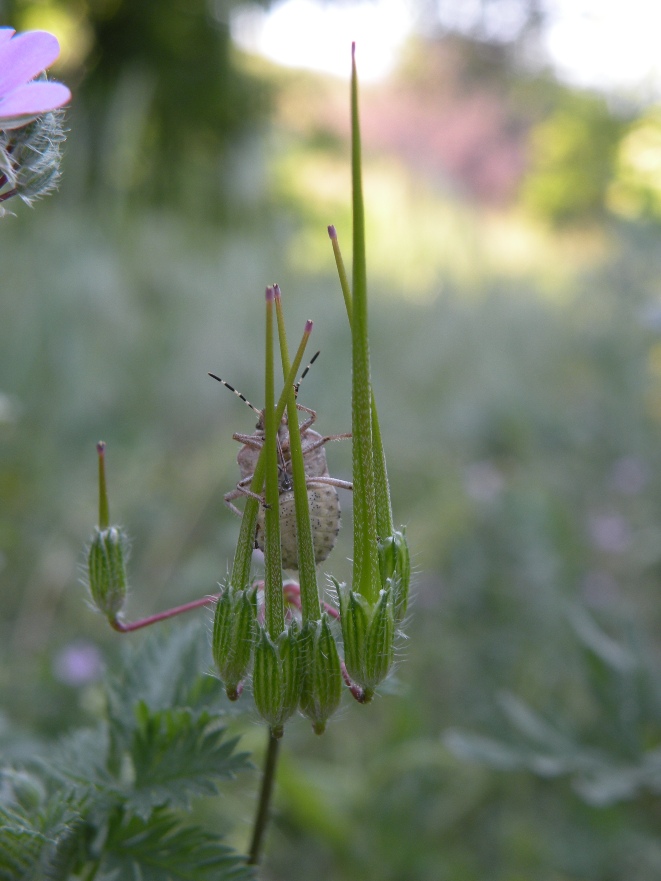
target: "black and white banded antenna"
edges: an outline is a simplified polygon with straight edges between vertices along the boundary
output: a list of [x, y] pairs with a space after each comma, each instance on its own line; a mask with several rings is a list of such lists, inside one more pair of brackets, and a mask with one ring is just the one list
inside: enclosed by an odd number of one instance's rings
[[261, 418], [263, 412], [253, 405], [241, 392], [236, 389], [229, 383], [213, 373], [209, 372], [208, 375], [222, 384], [238, 397]]
[[294, 387], [295, 398], [297, 398], [300, 386], [303, 380], [304, 380], [310, 369], [318, 357], [321, 351], [317, 351], [311, 359], [301, 375], [299, 379], [296, 383]]
[[[213, 373], [209, 372], [209, 376], [219, 382], [227, 388], [243, 401], [248, 407], [261, 417], [263, 412], [257, 408], [238, 390], [225, 380]], [[304, 370], [294, 387], [295, 398], [297, 397], [300, 386], [312, 366], [321, 352], [317, 351]]]

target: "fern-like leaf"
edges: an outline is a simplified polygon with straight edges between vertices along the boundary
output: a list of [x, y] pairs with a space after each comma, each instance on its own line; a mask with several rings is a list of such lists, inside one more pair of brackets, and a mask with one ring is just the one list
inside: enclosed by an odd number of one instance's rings
[[86, 833], [85, 824], [70, 799], [56, 795], [38, 810], [30, 815], [20, 807], [0, 807], [0, 881], [67, 881], [81, 850], [82, 841]]
[[246, 881], [255, 877], [252, 870], [245, 865], [245, 859], [220, 842], [218, 838], [200, 827], [183, 825], [167, 810], [156, 810], [147, 821], [135, 816], [111, 825], [100, 870], [96, 877], [101, 881], [181, 881]]
[[141, 701], [154, 710], [183, 706], [198, 711], [220, 709], [223, 691], [220, 681], [204, 672], [212, 667], [208, 636], [204, 627], [196, 623], [166, 632], [152, 633], [138, 645], [127, 648], [120, 671], [108, 679], [106, 686], [109, 718], [114, 737], [124, 735], [123, 746], [127, 746], [135, 726], [134, 707]]
[[175, 709], [153, 712], [142, 702], [136, 710], [138, 726], [135, 732], [131, 752], [135, 776], [132, 790], [128, 795], [127, 807], [146, 819], [153, 807], [164, 806], [189, 808], [191, 795], [212, 795], [218, 793], [217, 780], [233, 778], [237, 772], [250, 767], [246, 753], [235, 753], [237, 738], [227, 738], [225, 729], [206, 712], [196, 716], [191, 710]]

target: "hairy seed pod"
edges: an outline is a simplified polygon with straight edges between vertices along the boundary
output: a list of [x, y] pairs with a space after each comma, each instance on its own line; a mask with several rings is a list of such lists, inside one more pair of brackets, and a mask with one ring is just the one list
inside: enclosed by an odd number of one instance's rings
[[392, 603], [390, 599], [390, 590], [382, 590], [373, 610], [367, 634], [364, 659], [364, 679], [359, 683], [365, 690], [372, 690], [388, 675], [394, 658], [394, 623]]
[[337, 710], [341, 699], [342, 681], [340, 662], [335, 641], [325, 612], [320, 621], [308, 622], [301, 632], [300, 642], [302, 649], [303, 673], [303, 683], [300, 701], [300, 709], [312, 722], [315, 733], [320, 734], [324, 732], [328, 718]]
[[273, 736], [278, 737], [282, 735], [284, 723], [297, 709], [302, 685], [302, 672], [300, 662], [299, 630], [293, 621], [291, 627], [280, 635], [277, 643], [273, 643], [265, 629], [261, 629], [256, 641], [253, 674], [253, 695], [258, 712], [270, 725]]
[[332, 579], [338, 595], [344, 647], [344, 659], [347, 672], [351, 680], [367, 693], [372, 694], [376, 686], [387, 677], [392, 665], [394, 656], [395, 625], [391, 586], [379, 592], [379, 597], [373, 606], [360, 594], [349, 589], [346, 584], [340, 584]]
[[406, 613], [408, 602], [410, 582], [410, 554], [404, 528], [400, 531], [396, 531], [391, 535], [378, 542], [378, 548], [380, 571], [382, 585], [385, 589], [390, 581], [392, 587], [393, 599], [393, 611], [395, 623], [399, 624], [403, 619]]
[[96, 528], [90, 544], [87, 569], [90, 593], [95, 605], [112, 623], [123, 609], [127, 594], [127, 583], [125, 563], [128, 547], [128, 541], [125, 534], [119, 527], [112, 526], [102, 529]]
[[225, 685], [227, 695], [230, 700], [237, 700], [240, 694], [242, 682], [247, 674], [251, 659], [254, 625], [256, 617], [256, 602], [254, 590], [235, 590], [227, 586], [217, 601], [214, 619], [212, 639], [212, 648], [213, 656], [221, 678]]

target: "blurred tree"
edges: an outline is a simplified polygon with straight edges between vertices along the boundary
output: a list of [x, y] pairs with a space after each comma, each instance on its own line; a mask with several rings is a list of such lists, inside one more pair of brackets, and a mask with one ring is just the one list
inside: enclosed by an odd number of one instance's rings
[[657, 105], [634, 121], [626, 132], [619, 145], [616, 162], [615, 175], [608, 192], [608, 203], [612, 210], [625, 217], [661, 220], [661, 111]]
[[420, 1], [428, 19], [435, 21], [442, 30], [460, 33], [473, 40], [486, 43], [506, 45], [524, 41], [538, 33], [547, 16], [546, 4], [541, 0], [438, 0], [432, 3], [427, 0]]
[[627, 127], [627, 121], [613, 114], [604, 99], [592, 94], [574, 91], [557, 86], [553, 110], [532, 129], [530, 140], [529, 169], [522, 188], [522, 199], [525, 206], [535, 214], [557, 225], [603, 218], [607, 210], [607, 192], [614, 175], [619, 144]]

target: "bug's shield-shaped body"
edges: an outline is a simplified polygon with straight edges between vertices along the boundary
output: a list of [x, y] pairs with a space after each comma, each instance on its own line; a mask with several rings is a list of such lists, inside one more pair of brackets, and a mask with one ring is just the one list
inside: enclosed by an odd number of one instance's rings
[[[316, 412], [297, 405], [307, 416], [300, 427], [315, 559], [316, 563], [324, 561], [334, 546], [340, 526], [340, 506], [336, 487], [353, 488], [349, 482], [330, 477], [327, 465], [325, 446], [328, 441], [349, 437], [350, 435], [323, 436], [310, 428], [316, 417]], [[280, 494], [279, 501], [280, 511], [282, 566], [286, 569], [298, 569], [295, 509], [289, 435], [286, 419], [284, 417], [278, 432], [278, 447]], [[264, 440], [264, 431], [259, 421], [254, 435], [234, 434], [233, 438], [244, 444], [237, 457], [241, 478], [235, 490], [226, 494], [225, 501], [233, 512], [241, 516], [241, 512], [231, 502], [245, 495], [252, 495], [249, 487]], [[264, 550], [264, 506], [260, 505], [255, 537], [255, 546]]]

